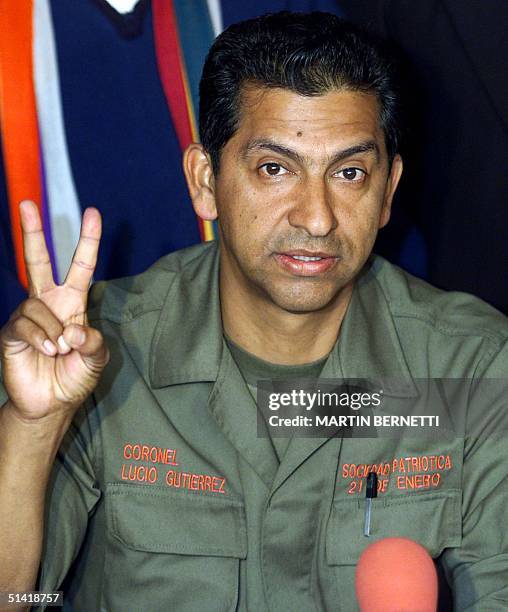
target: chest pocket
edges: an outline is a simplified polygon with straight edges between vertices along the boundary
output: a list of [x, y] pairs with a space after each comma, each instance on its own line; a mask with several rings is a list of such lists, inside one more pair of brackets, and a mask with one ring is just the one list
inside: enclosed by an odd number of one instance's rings
[[421, 492], [390, 497], [379, 497], [372, 500], [371, 525], [371, 533], [368, 538], [363, 535], [365, 512], [365, 500], [356, 498], [352, 499], [335, 500], [328, 524], [326, 540], [326, 557], [329, 565], [356, 565], [361, 554], [367, 546], [380, 539], [390, 537], [405, 537], [410, 538], [422, 544], [433, 558], [439, 556], [444, 548], [460, 546], [462, 525], [461, 510], [461, 499], [462, 493], [460, 489], [448, 489], [437, 492]]
[[236, 609], [238, 599], [240, 560], [247, 557], [247, 541], [244, 506], [241, 502], [228, 498], [168, 490], [164, 488], [111, 483], [106, 490], [106, 508], [108, 531], [108, 540], [102, 610], [126, 612], [144, 610], [154, 612], [172, 610], [183, 612], [202, 610], [223, 612]]
[[383, 538], [392, 537], [408, 537], [422, 544], [433, 558], [438, 557], [445, 548], [460, 546], [462, 529], [461, 505], [462, 495], [461, 489], [449, 489], [436, 492], [418, 492], [392, 496], [379, 497], [372, 500], [371, 533], [368, 538], [363, 535], [365, 512], [365, 498], [352, 498], [335, 500], [326, 528], [325, 545], [326, 561], [330, 571], [327, 575], [330, 593], [335, 593], [329, 605], [331, 609], [343, 612], [356, 612], [358, 608], [355, 592], [355, 570], [360, 556], [367, 546]]

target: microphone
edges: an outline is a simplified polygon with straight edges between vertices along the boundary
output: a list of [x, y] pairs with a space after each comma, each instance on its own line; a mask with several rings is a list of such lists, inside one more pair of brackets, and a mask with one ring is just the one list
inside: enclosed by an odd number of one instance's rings
[[433, 560], [424, 547], [409, 538], [396, 537], [382, 539], [368, 546], [362, 554], [357, 565], [355, 577], [356, 594], [361, 612], [436, 612], [437, 608], [438, 587], [437, 574]]

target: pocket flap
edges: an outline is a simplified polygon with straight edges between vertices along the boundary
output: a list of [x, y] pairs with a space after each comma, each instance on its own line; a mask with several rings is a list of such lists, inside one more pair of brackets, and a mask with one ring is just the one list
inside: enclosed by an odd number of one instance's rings
[[355, 565], [361, 554], [367, 546], [380, 539], [390, 537], [406, 537], [416, 541], [425, 547], [432, 557], [437, 557], [444, 548], [460, 546], [462, 537], [462, 518], [461, 513], [462, 493], [461, 489], [450, 489], [437, 492], [409, 494], [403, 496], [381, 497], [372, 499], [371, 524], [371, 535], [367, 537], [363, 536], [365, 512], [365, 500], [359, 498], [335, 500], [327, 528], [326, 552], [328, 565]]
[[244, 505], [239, 501], [226, 498], [176, 492], [164, 488], [119, 484], [108, 484], [106, 491], [107, 514], [110, 530], [115, 537], [128, 547], [139, 551], [194, 555], [245, 558], [247, 553], [247, 537]]

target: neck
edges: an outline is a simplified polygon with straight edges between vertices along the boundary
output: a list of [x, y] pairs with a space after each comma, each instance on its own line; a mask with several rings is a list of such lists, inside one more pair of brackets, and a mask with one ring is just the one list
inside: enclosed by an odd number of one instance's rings
[[342, 322], [352, 295], [353, 282], [344, 287], [334, 301], [319, 311], [297, 314], [283, 310], [265, 296], [255, 291], [248, 291], [241, 283], [233, 289], [226, 279], [232, 277], [221, 265], [220, 282], [221, 310], [224, 331], [230, 339], [245, 350], [264, 360], [275, 364], [298, 365], [318, 360], [328, 355], [337, 340]]

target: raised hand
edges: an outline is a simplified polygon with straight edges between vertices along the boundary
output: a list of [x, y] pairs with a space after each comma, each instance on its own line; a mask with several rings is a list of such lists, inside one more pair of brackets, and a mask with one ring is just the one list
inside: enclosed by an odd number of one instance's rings
[[19, 305], [0, 332], [0, 354], [3, 382], [11, 403], [20, 417], [31, 420], [43, 418], [56, 413], [73, 413], [95, 388], [102, 371], [109, 359], [109, 352], [99, 331], [89, 326], [86, 313], [88, 289], [95, 269], [101, 234], [101, 216], [96, 208], [87, 208], [83, 216], [79, 241], [67, 277], [62, 285], [55, 284], [38, 209], [33, 202], [26, 201], [19, 204], [23, 234], [24, 256], [29, 282], [29, 298]]

